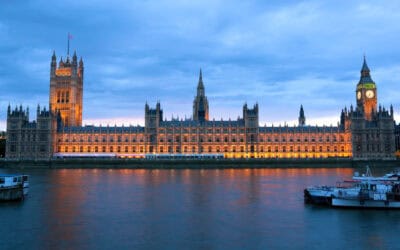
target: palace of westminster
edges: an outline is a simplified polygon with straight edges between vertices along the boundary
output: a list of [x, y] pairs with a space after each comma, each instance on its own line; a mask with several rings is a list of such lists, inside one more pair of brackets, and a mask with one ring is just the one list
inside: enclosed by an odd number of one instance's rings
[[199, 76], [196, 95], [193, 102], [193, 114], [191, 119], [179, 120], [164, 120], [160, 102], [153, 108], [146, 103], [144, 110], [145, 126], [82, 126], [84, 67], [82, 59], [78, 60], [75, 52], [72, 58], [61, 59], [57, 65], [55, 52], [51, 57], [49, 109], [37, 107], [36, 121], [29, 121], [29, 109], [17, 108], [13, 109], [9, 106], [7, 112], [7, 126], [6, 159], [49, 159], [56, 156], [83, 157], [112, 156], [127, 158], [143, 158], [149, 155], [221, 155], [225, 158], [333, 158], [372, 159], [395, 159], [395, 127], [392, 105], [389, 110], [377, 105], [377, 88], [370, 75], [370, 71], [364, 58], [360, 79], [356, 87], [355, 95], [357, 105], [341, 110], [340, 121], [337, 126], [310, 126], [306, 124], [303, 107], [300, 108], [298, 126], [259, 126], [259, 104], [250, 107], [244, 104], [242, 117], [235, 120], [224, 120], [218, 121], [209, 119], [209, 107], [201, 72]]

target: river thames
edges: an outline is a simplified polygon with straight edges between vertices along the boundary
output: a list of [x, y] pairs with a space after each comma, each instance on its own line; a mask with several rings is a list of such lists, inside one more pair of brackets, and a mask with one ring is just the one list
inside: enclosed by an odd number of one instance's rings
[[[0, 203], [0, 249], [267, 249], [400, 249], [400, 211], [336, 209], [305, 204], [303, 200], [303, 188], [312, 185], [334, 185], [338, 181], [351, 178], [355, 170], [351, 168], [320, 168], [282, 169], [275, 169], [140, 170], [100, 169], [69, 169], [53, 170], [47, 169], [19, 171], [30, 175], [30, 189], [28, 197], [22, 202], [12, 202]], [[374, 175], [381, 175], [391, 170], [387, 168], [372, 168]], [[9, 169], [0, 169], [0, 173], [17, 172]], [[361, 173], [365, 169], [356, 169]]]

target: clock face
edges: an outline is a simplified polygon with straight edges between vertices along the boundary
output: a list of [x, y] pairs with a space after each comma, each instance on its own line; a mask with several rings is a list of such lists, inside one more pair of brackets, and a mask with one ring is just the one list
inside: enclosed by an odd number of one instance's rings
[[365, 94], [367, 98], [373, 98], [374, 96], [374, 92], [371, 90], [367, 90]]
[[361, 98], [361, 91], [358, 91], [357, 94], [357, 99], [360, 100]]

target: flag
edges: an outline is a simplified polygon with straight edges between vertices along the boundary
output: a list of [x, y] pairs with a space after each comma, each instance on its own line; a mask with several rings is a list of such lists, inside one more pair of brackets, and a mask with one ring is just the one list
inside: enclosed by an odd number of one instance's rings
[[73, 37], [69, 32], [68, 34], [68, 40], [74, 39], [73, 38]]

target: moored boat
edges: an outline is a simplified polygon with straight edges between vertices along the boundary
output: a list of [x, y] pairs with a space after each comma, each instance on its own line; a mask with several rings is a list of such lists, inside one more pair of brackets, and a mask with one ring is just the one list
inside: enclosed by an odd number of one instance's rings
[[400, 209], [400, 184], [395, 182], [389, 183], [380, 182], [376, 181], [370, 182], [364, 182], [360, 184], [361, 189], [358, 194], [340, 193], [332, 196], [331, 205], [334, 207], [367, 208], [371, 208]]
[[336, 186], [313, 186], [309, 187], [304, 190], [304, 199], [305, 203], [331, 205], [332, 197], [336, 196], [340, 193], [358, 194], [360, 189], [359, 182], [347, 181], [342, 182], [338, 182]]
[[29, 185], [28, 176], [26, 175], [17, 175], [19, 174], [7, 175], [3, 174], [1, 175], [0, 176], [0, 201], [7, 201], [22, 200], [28, 193], [29, 189]]
[[370, 169], [367, 165], [366, 173], [360, 176], [356, 171], [352, 179], [353, 180], [340, 182], [335, 186], [313, 186], [309, 187], [304, 190], [304, 200], [306, 203], [330, 205], [336, 207], [365, 207], [378, 208], [382, 207], [387, 208], [400, 208], [400, 175], [398, 171], [394, 171], [383, 176], [379, 177], [374, 177], [371, 173]]

